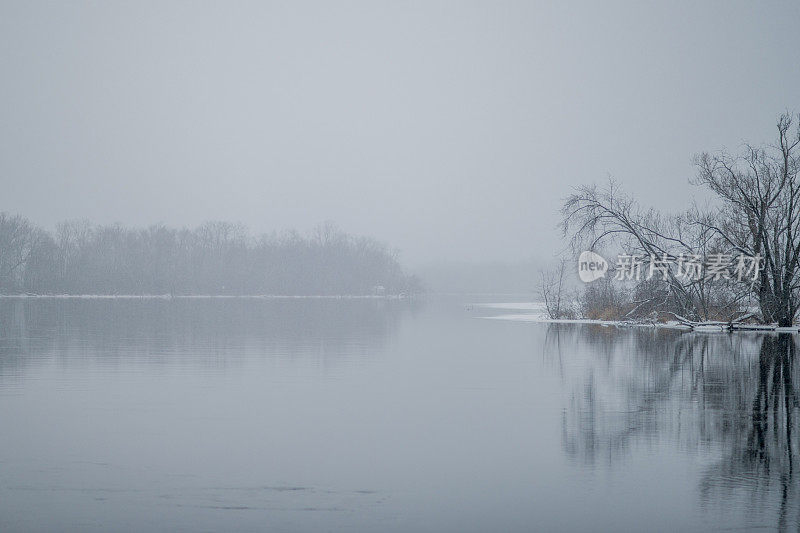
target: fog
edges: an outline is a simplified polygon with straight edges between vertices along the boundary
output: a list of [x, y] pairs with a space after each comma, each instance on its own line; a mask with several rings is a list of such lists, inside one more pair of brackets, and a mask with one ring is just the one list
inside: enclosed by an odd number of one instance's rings
[[797, 103], [800, 4], [588, 3], [336, 3], [158, 3], [4, 2], [0, 7], [0, 99], [4, 103], [0, 131], [0, 211], [19, 213], [51, 230], [60, 220], [85, 218], [100, 224], [195, 226], [209, 219], [239, 222], [259, 233], [294, 228], [304, 232], [328, 220], [352, 234], [369, 235], [400, 250], [401, 261], [412, 268], [447, 261], [546, 261], [562, 247], [556, 228], [558, 203], [574, 185], [614, 177], [645, 204], [678, 210], [692, 197], [693, 153], [772, 139], [776, 115]]
[[0, 531], [325, 531], [438, 532], [799, 530], [800, 338], [800, 2], [576, 1], [128, 0], [0, 0], [0, 419]]

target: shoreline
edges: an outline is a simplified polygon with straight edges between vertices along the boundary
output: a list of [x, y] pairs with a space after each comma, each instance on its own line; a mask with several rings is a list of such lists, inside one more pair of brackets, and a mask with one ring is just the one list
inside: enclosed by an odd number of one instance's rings
[[493, 320], [501, 320], [534, 323], [557, 324], [581, 324], [596, 325], [604, 327], [629, 328], [653, 328], [674, 329], [686, 331], [712, 333], [755, 332], [800, 333], [800, 327], [796, 326], [786, 327], [779, 327], [775, 324], [740, 324], [714, 323], [691, 325], [679, 321], [657, 322], [644, 322], [613, 320], [583, 319], [551, 319], [544, 314], [544, 304], [537, 302], [511, 302], [509, 303], [488, 303], [484, 304], [476, 303], [471, 305], [477, 308], [517, 311], [531, 311], [527, 313], [511, 313], [492, 316], [482, 316], [474, 318]]

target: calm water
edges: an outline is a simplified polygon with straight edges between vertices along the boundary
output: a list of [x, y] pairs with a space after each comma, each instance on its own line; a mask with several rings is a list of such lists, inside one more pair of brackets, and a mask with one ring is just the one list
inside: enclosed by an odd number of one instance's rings
[[798, 369], [791, 337], [689, 333], [511, 322], [478, 318], [503, 311], [464, 307], [464, 301], [265, 300], [1, 300], [0, 309], [0, 531], [134, 531], [508, 531], [798, 529], [800, 519], [797, 460]]

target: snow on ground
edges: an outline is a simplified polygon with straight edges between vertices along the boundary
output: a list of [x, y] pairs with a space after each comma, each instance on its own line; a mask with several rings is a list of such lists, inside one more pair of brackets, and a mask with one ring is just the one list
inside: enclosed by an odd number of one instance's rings
[[[651, 327], [681, 329], [692, 329], [688, 326], [675, 321], [671, 321], [663, 323], [639, 323], [619, 321], [611, 321], [588, 319], [551, 319], [542, 314], [528, 313], [524, 314], [506, 314], [494, 316], [479, 317], [484, 319], [516, 321], [521, 322], [546, 323], [567, 324], [591, 324], [606, 327]], [[701, 330], [711, 332], [714, 331], [722, 331], [721, 327], [715, 326], [712, 328]]]
[[[545, 306], [543, 302], [501, 302], [499, 303], [483, 303], [471, 304], [476, 308], [515, 311], [529, 311], [521, 313], [511, 313], [492, 316], [484, 316], [478, 318], [497, 320], [503, 320], [523, 322], [577, 324], [592, 324], [607, 327], [658, 327], [684, 329], [691, 329], [687, 326], [674, 321], [654, 324], [586, 319], [552, 319], [548, 317]], [[718, 326], [715, 331], [723, 331]]]
[[[692, 327], [677, 321], [671, 321], [663, 323], [640, 323], [621, 321], [611, 321], [587, 319], [549, 319], [543, 302], [501, 302], [499, 303], [480, 303], [472, 304], [471, 307], [497, 310], [518, 311], [522, 312], [477, 317], [484, 319], [516, 321], [521, 322], [552, 323], [592, 324], [607, 327], [655, 327], [692, 330], [696, 332], [711, 333], [729, 332], [726, 324], [699, 324]], [[796, 326], [783, 328], [772, 325], [743, 325], [733, 328], [737, 331], [771, 331], [789, 333], [798, 333], [800, 329]]]
[[545, 312], [545, 306], [543, 302], [510, 302], [508, 303], [483, 303], [471, 304], [475, 307], [506, 310], [524, 310], [535, 311], [543, 313]]

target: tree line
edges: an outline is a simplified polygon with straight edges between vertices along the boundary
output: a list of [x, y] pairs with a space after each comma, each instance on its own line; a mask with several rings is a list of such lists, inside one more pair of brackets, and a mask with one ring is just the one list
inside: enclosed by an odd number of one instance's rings
[[398, 259], [398, 253], [372, 238], [349, 235], [330, 224], [319, 225], [307, 236], [294, 231], [251, 236], [244, 225], [217, 221], [207, 222], [195, 228], [172, 228], [162, 225], [140, 228], [93, 224], [87, 221], [70, 221], [59, 224], [53, 233], [36, 226], [23, 216], [0, 213], [0, 294], [60, 294], [285, 295], [354, 295], [410, 293], [420, 290], [420, 280], [403, 272]]

